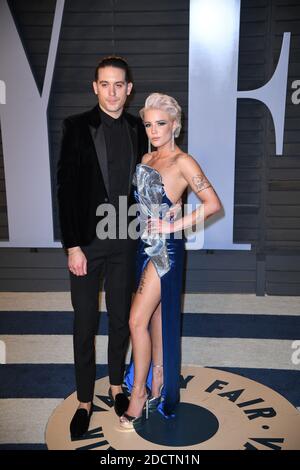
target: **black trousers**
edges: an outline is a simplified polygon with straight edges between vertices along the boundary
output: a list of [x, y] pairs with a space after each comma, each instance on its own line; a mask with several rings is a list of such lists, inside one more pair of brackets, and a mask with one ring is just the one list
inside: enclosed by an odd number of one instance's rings
[[71, 298], [74, 311], [74, 323], [73, 338], [76, 384], [77, 388], [77, 397], [80, 402], [89, 402], [93, 399], [96, 374], [95, 353], [95, 337], [97, 333], [99, 320], [99, 300], [100, 280], [103, 275], [105, 280], [104, 286], [109, 323], [108, 340], [108, 359], [109, 379], [111, 385], [120, 385], [123, 381], [125, 361], [129, 338], [129, 317], [132, 294], [134, 288], [136, 243], [130, 239], [126, 240], [100, 240], [96, 237], [88, 246], [81, 247], [87, 259], [87, 276], [76, 276], [70, 272], [71, 290]]

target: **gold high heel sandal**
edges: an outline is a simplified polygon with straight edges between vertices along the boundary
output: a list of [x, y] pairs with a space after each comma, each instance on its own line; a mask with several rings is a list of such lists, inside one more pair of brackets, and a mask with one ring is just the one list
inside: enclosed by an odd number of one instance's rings
[[[141, 415], [136, 417], [130, 415], [126, 413], [123, 414], [120, 418], [120, 426], [124, 429], [130, 430], [134, 430], [134, 424], [142, 420], [144, 409], [145, 411], [145, 415], [146, 421], [149, 417], [149, 398], [146, 390], [146, 399], [143, 406]], [[133, 388], [137, 389], [137, 386], [133, 385]], [[145, 384], [142, 385], [145, 387]]]

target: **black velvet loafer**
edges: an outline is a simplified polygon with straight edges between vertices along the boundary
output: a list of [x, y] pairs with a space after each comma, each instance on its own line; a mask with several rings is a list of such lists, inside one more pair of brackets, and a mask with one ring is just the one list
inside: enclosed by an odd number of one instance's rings
[[129, 406], [129, 400], [125, 393], [120, 393], [116, 394], [115, 399], [113, 398], [111, 388], [109, 388], [109, 390], [108, 394], [113, 403], [115, 412], [119, 417], [123, 415], [127, 410]]
[[81, 438], [88, 430], [91, 416], [92, 416], [93, 410], [93, 404], [92, 402], [91, 407], [89, 412], [85, 409], [82, 408], [78, 409], [74, 415], [70, 424], [70, 429], [71, 439], [74, 440]]

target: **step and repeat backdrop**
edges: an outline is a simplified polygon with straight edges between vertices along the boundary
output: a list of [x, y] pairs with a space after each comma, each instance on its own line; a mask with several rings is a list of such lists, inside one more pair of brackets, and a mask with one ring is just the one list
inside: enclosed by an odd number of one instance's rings
[[[129, 1], [35, 0], [2, 0], [0, 4], [0, 117], [1, 121], [0, 172], [0, 256], [3, 268], [11, 272], [10, 280], [4, 281], [2, 290], [19, 290], [22, 278], [29, 288], [43, 289], [47, 281], [50, 290], [65, 290], [68, 283], [64, 257], [61, 249], [56, 196], [56, 170], [60, 146], [62, 121], [67, 116], [85, 111], [95, 105], [92, 83], [95, 66], [104, 55], [114, 54], [125, 56], [133, 72], [134, 92], [128, 103], [128, 111], [136, 115], [150, 92], [159, 91], [174, 96], [183, 108], [184, 116], [183, 130], [178, 143], [197, 160], [211, 181], [222, 201], [225, 210], [205, 226], [205, 231], [187, 239], [186, 291], [249, 292], [290, 295], [298, 295], [300, 291], [300, 134], [300, 5], [294, 0], [199, 0]], [[193, 205], [199, 202], [194, 194], [187, 194], [187, 201]], [[43, 265], [43, 275], [37, 274]], [[25, 267], [27, 271], [26, 279], [22, 271]], [[58, 285], [56, 276], [63, 281]]]

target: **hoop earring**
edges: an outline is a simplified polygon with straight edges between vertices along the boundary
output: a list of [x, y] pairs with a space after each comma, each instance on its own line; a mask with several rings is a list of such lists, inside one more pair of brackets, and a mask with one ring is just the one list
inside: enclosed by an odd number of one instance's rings
[[175, 147], [175, 136], [173, 131], [172, 134], [171, 147], [171, 151], [174, 151]]
[[152, 151], [151, 146], [151, 141], [148, 137], [148, 153], [151, 153], [151, 149]]

